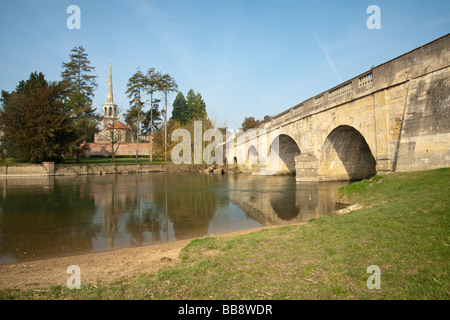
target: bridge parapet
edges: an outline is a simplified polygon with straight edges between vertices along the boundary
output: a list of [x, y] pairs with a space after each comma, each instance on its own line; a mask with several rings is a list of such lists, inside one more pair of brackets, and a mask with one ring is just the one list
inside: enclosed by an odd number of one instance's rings
[[450, 35], [446, 35], [429, 43], [366, 71], [349, 80], [330, 89], [306, 100], [282, 112], [275, 116], [268, 122], [261, 124], [259, 128], [265, 128], [269, 130], [279, 128], [299, 119], [333, 108], [373, 93], [404, 82], [422, 75], [428, 73], [447, 67], [450, 60], [450, 52], [448, 48], [450, 44]]

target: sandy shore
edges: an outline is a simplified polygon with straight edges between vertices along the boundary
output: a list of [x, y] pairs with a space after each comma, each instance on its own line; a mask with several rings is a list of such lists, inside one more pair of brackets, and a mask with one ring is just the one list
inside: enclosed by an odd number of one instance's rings
[[[67, 268], [72, 265], [77, 265], [81, 272], [81, 285], [89, 283], [106, 282], [127, 278], [132, 278], [145, 273], [153, 273], [166, 266], [175, 265], [180, 262], [179, 255], [181, 251], [192, 239], [188, 239], [160, 244], [140, 247], [120, 249], [102, 252], [57, 258], [5, 265], [0, 265], [0, 289], [26, 289], [45, 288], [55, 285], [66, 286], [68, 277]], [[264, 227], [217, 235], [213, 237], [227, 237], [254, 232], [259, 230], [278, 227], [276, 226]]]

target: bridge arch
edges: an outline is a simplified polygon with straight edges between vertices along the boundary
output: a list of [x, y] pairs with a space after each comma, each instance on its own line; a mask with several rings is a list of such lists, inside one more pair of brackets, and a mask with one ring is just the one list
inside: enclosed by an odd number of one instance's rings
[[319, 160], [319, 166], [318, 171], [320, 179], [333, 180], [359, 180], [372, 177], [376, 174], [376, 161], [366, 140], [362, 134], [358, 130], [351, 126], [345, 125], [340, 125], [329, 133], [323, 145]]
[[[296, 172], [295, 167], [295, 158], [301, 154], [301, 151], [296, 141], [290, 135], [286, 134], [281, 134], [274, 138], [270, 146], [269, 151], [269, 160], [274, 160], [277, 164], [277, 168], [272, 168], [277, 170], [277, 174], [290, 174], [295, 175]], [[278, 144], [278, 148], [275, 148], [276, 144]]]
[[253, 145], [251, 145], [248, 151], [247, 158], [247, 159], [246, 163], [251, 164], [257, 164], [258, 162], [258, 152], [255, 146]]

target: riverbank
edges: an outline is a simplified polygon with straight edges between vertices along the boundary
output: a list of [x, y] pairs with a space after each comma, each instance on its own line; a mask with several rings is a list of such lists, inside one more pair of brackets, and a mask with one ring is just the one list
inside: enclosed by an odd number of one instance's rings
[[68, 164], [62, 163], [45, 162], [41, 164], [24, 164], [0, 165], [0, 177], [31, 177], [54, 176], [92, 175], [117, 174], [130, 174], [141, 173], [164, 172], [207, 172], [208, 165], [182, 165], [169, 164], [158, 162], [152, 163], [148, 163], [104, 162], [100, 161], [96, 164], [95, 160], [93, 163], [84, 163], [80, 164], [72, 163]]
[[[70, 261], [64, 261], [61, 279], [62, 285], [48, 288], [25, 290], [0, 290], [0, 297], [4, 299], [444, 299], [450, 299], [450, 277], [448, 273], [450, 266], [449, 232], [450, 228], [450, 202], [448, 198], [450, 191], [450, 168], [420, 172], [396, 173], [355, 183], [340, 190], [340, 202], [359, 204], [363, 209], [343, 214], [311, 220], [308, 224], [279, 227], [225, 237], [207, 237], [179, 243], [179, 247], [169, 255], [169, 251], [163, 251], [151, 258], [130, 249], [129, 260], [120, 260], [120, 255], [116, 255], [117, 269], [126, 270], [124, 277], [115, 277], [100, 258], [98, 268], [104, 274], [111, 272], [111, 278], [97, 283], [87, 283], [87, 274], [81, 266], [82, 288], [78, 290], [68, 290], [64, 284], [68, 276], [64, 271]], [[369, 289], [366, 282], [372, 274], [367, 272], [368, 267], [374, 265], [380, 268], [380, 289]], [[130, 261], [156, 261], [167, 263], [159, 269], [148, 267], [134, 271]], [[94, 262], [87, 260], [86, 267]], [[20, 269], [15, 275], [21, 276]]]
[[[82, 273], [82, 284], [97, 286], [101, 283], [106, 283], [136, 277], [142, 274], [156, 272], [163, 268], [176, 265], [181, 262], [180, 253], [193, 239], [186, 239], [177, 241], [145, 246], [112, 250], [101, 252], [31, 261], [23, 263], [0, 265], [0, 289], [29, 290], [34, 290], [39, 293], [49, 291], [51, 287], [59, 286], [65, 287], [69, 275], [66, 271], [68, 266], [75, 265], [79, 266]], [[233, 237], [267, 229], [277, 228], [279, 226], [267, 226], [215, 235], [215, 238]], [[3, 296], [0, 291], [0, 298]]]
[[165, 171], [165, 165], [160, 163], [145, 163], [131, 164], [121, 163], [87, 164], [56, 164], [52, 162], [45, 162], [41, 164], [6, 165], [0, 166], [0, 177], [25, 177], [48, 176], [98, 175], [107, 174], [119, 174], [140, 173], [161, 172]]

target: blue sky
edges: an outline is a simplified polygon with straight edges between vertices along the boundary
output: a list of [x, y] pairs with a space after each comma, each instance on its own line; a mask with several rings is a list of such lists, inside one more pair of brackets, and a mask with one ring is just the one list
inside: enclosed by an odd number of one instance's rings
[[[191, 88], [201, 93], [206, 103], [209, 116], [219, 125], [225, 124], [230, 128], [238, 128], [246, 115], [261, 119], [266, 115], [275, 115], [297, 104], [369, 69], [440, 37], [450, 32], [450, 0], [415, 1], [411, 0], [381, 1], [377, 0], [337, 1], [314, 0], [298, 1], [291, 0], [167, 1], [121, 0], [102, 1], [52, 0], [0, 0], [0, 32], [2, 43], [0, 54], [0, 89], [13, 91], [20, 80], [28, 79], [31, 72], [37, 71], [45, 74], [47, 80], [60, 80], [61, 64], [69, 61], [70, 50], [76, 46], [84, 46], [97, 76], [98, 88], [95, 92], [94, 105], [99, 111], [106, 98], [109, 58], [112, 62], [114, 94], [114, 100], [124, 111], [129, 105], [125, 92], [128, 79], [139, 68], [144, 71], [151, 67], [173, 76], [184, 94]], [[66, 22], [70, 15], [66, 11], [71, 4], [79, 5], [81, 12], [81, 29], [67, 29]], [[366, 22], [371, 15], [365, 12], [370, 5], [378, 5], [381, 11], [381, 29], [368, 30]], [[175, 97], [172, 93], [170, 105]]]

